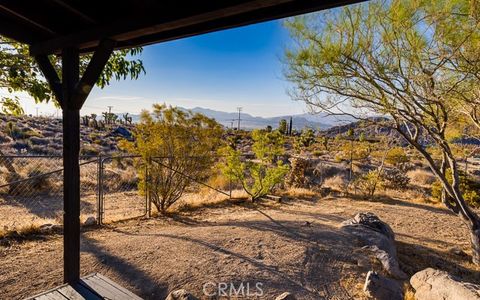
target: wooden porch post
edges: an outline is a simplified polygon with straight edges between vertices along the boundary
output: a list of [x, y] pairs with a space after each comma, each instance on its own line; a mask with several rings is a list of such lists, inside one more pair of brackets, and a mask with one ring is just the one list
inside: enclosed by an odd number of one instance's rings
[[62, 50], [62, 81], [58, 75], [47, 55], [39, 55], [35, 58], [58, 101], [62, 108], [63, 116], [63, 155], [64, 179], [64, 283], [76, 284], [80, 278], [80, 170], [79, 163], [80, 141], [80, 110], [103, 70], [116, 44], [114, 40], [106, 39], [101, 41], [94, 53], [91, 60], [81, 78], [79, 73], [79, 51], [75, 48], [66, 48]]
[[62, 50], [62, 78], [63, 100], [63, 155], [64, 177], [64, 283], [73, 283], [78, 282], [80, 273], [80, 173], [79, 162], [80, 140], [80, 108], [75, 100], [75, 91], [79, 78], [79, 54], [77, 49], [71, 48], [67, 48]]

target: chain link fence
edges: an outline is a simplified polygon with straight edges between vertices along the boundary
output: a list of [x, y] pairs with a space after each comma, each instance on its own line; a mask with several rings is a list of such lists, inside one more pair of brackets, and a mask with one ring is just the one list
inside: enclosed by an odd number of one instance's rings
[[[61, 224], [63, 217], [63, 166], [62, 157], [58, 156], [0, 156], [0, 229], [4, 231], [19, 230], [33, 225], [54, 224]], [[83, 222], [90, 217], [95, 217], [97, 210], [97, 158], [85, 157], [80, 159], [81, 189], [81, 221]]]
[[[225, 178], [217, 165], [224, 159], [218, 156], [212, 156], [207, 159], [215, 160], [212, 169], [205, 172], [206, 176], [200, 177], [190, 174], [186, 174], [173, 167], [168, 163], [173, 158], [158, 157], [152, 158], [147, 165], [144, 160], [136, 156], [95, 156], [80, 158], [81, 218], [82, 224], [93, 217], [97, 224], [114, 222], [149, 215], [157, 210], [154, 204], [152, 208], [151, 196], [147, 191], [147, 186], [146, 182], [153, 183], [154, 177], [150, 173], [156, 168], [156, 175], [161, 174], [172, 180], [184, 181], [186, 188], [181, 193], [174, 206], [180, 210], [187, 207], [229, 199], [237, 194], [240, 187], [229, 178]], [[7, 231], [17, 230], [34, 225], [39, 226], [45, 224], [63, 224], [63, 168], [61, 156], [0, 156], [0, 230]], [[201, 158], [190, 158], [193, 160]]]
[[101, 175], [99, 181], [100, 208], [101, 214], [99, 219], [105, 222], [111, 222], [143, 216], [147, 214], [147, 199], [146, 194], [139, 184], [141, 176], [145, 176], [146, 166], [140, 157], [132, 156], [100, 157], [99, 160]]

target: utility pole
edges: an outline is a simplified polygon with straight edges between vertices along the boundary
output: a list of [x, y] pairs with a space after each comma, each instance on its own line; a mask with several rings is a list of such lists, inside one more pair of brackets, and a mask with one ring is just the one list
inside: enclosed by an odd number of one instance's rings
[[111, 109], [114, 107], [112, 106], [107, 106], [109, 111], [109, 116], [111, 113]]
[[290, 136], [292, 135], [293, 123], [293, 118], [291, 115], [290, 119], [288, 133], [289, 131], [288, 135]]
[[39, 115], [39, 107], [36, 107], [36, 116], [38, 119]]
[[240, 129], [241, 115], [242, 107], [237, 107], [238, 113], [238, 125], [237, 130], [241, 130]]

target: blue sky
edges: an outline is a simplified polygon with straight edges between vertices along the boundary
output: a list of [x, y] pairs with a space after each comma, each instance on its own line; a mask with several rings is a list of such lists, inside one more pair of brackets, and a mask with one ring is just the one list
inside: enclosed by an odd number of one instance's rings
[[[271, 116], [295, 114], [306, 111], [304, 104], [292, 101], [286, 92], [290, 84], [283, 79], [281, 58], [285, 47], [289, 41], [288, 33], [283, 27], [279, 20], [223, 31], [145, 47], [142, 57], [147, 73], [137, 80], [114, 82], [103, 90], [97, 88], [93, 90], [82, 111], [83, 114], [104, 112], [107, 106], [113, 105], [113, 112], [120, 113], [124, 112], [137, 113], [143, 109], [151, 107], [151, 103], [160, 102], [190, 108], [197, 106], [224, 111], [235, 111], [237, 106], [241, 106], [245, 112], [258, 116]], [[41, 114], [52, 114], [56, 111], [52, 106], [32, 104], [24, 94], [21, 98], [28, 114], [34, 114], [38, 106]]]

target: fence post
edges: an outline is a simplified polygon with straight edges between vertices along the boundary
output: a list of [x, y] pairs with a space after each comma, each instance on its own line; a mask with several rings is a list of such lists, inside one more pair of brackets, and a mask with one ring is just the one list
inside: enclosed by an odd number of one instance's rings
[[151, 204], [148, 186], [149, 184], [150, 178], [149, 169], [151, 162], [151, 157], [147, 158], [145, 166], [145, 180], [144, 188], [146, 207], [146, 212], [147, 218], [150, 218], [151, 216]]
[[232, 198], [232, 177], [230, 173], [229, 175], [229, 200], [233, 199]]
[[98, 157], [97, 178], [97, 221], [98, 225], [102, 225], [103, 223], [103, 159], [101, 155]]

